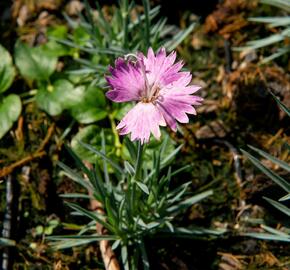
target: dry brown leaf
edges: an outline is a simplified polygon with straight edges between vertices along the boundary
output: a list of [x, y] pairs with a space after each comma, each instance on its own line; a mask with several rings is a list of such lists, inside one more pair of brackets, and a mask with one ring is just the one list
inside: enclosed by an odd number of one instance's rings
[[216, 138], [221, 138], [225, 137], [227, 133], [227, 129], [222, 121], [223, 120], [215, 120], [204, 126], [203, 126], [197, 130], [195, 134], [198, 139], [205, 139]]

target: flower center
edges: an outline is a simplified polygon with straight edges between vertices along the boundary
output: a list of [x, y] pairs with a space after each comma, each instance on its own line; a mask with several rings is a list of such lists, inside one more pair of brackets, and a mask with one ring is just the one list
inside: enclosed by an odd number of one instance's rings
[[159, 94], [160, 90], [159, 86], [153, 85], [149, 91], [148, 90], [149, 94], [150, 95], [146, 95], [141, 98], [141, 101], [144, 103], [151, 103], [155, 104], [155, 101], [159, 98]]

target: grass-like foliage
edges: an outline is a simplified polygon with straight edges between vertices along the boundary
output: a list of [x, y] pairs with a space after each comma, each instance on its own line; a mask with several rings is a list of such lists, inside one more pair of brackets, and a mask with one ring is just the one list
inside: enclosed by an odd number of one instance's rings
[[78, 53], [75, 59], [80, 65], [79, 69], [71, 71], [74, 74], [89, 75], [94, 75], [94, 79], [91, 84], [99, 83], [103, 87], [104, 80], [102, 75], [107, 68], [108, 64], [118, 56], [138, 51], [147, 51], [150, 46], [155, 49], [163, 46], [169, 51], [175, 49], [192, 31], [195, 25], [194, 23], [182, 30], [170, 25], [166, 24], [167, 19], [163, 18], [157, 19], [160, 11], [160, 5], [151, 9], [150, 4], [148, 0], [142, 0], [144, 13], [138, 12], [135, 4], [126, 0], [121, 0], [119, 8], [115, 8], [111, 17], [107, 16], [96, 1], [97, 13], [93, 10], [86, 0], [85, 3], [85, 15], [80, 14], [80, 21], [75, 21], [65, 15], [69, 25], [74, 30], [74, 34], [64, 39], [51, 37], [60, 43], [75, 49]]
[[[290, 184], [288, 180], [283, 178], [275, 172], [269, 169], [265, 166], [255, 157], [245, 150], [241, 150], [246, 157], [261, 171], [286, 192], [286, 195], [282, 197], [277, 201], [267, 197], [263, 198], [268, 202], [274, 207], [287, 216], [290, 217], [290, 210], [283, 202], [290, 200]], [[290, 242], [290, 233], [289, 229], [283, 228], [286, 230], [279, 230], [269, 227], [265, 225], [261, 225], [265, 232], [266, 233], [246, 233], [246, 235], [254, 237], [259, 239], [272, 240], [277, 240], [281, 241]], [[287, 163], [263, 151], [252, 146], [250, 146], [250, 149], [263, 158], [268, 160], [275, 164], [289, 173], [290, 171], [290, 165]], [[271, 93], [273, 97], [276, 101], [280, 108], [290, 117], [290, 111], [275, 95]], [[287, 148], [290, 152], [290, 146], [286, 145]]]
[[[62, 163], [58, 163], [67, 176], [87, 190], [87, 194], [63, 194], [64, 198], [85, 199], [89, 201], [96, 200], [102, 205], [104, 212], [86, 210], [77, 203], [67, 202], [68, 206], [73, 210], [72, 214], [88, 218], [88, 222], [77, 235], [59, 236], [53, 236], [48, 239], [55, 241], [51, 244], [58, 249], [71, 247], [90, 243], [95, 241], [106, 240], [113, 241], [112, 248], [119, 249], [125, 269], [137, 269], [139, 256], [145, 269], [149, 269], [149, 263], [143, 239], [150, 236], [155, 237], [163, 235], [180, 237], [181, 236], [192, 237], [203, 234], [220, 235], [221, 231], [198, 228], [184, 228], [176, 227], [173, 222], [175, 217], [184, 210], [214, 193], [210, 190], [197, 194], [188, 193], [189, 181], [171, 189], [171, 180], [189, 168], [188, 166], [173, 170], [170, 164], [181, 148], [177, 148], [164, 159], [160, 159], [168, 144], [168, 138], [163, 141], [160, 151], [155, 151], [153, 155], [153, 166], [148, 168], [147, 162], [142, 162], [145, 150], [141, 144], [136, 144], [126, 139], [126, 144], [130, 154], [130, 160], [124, 162], [122, 167], [107, 156], [104, 150], [100, 151], [85, 143], [81, 143], [83, 147], [87, 149], [99, 157], [101, 163], [96, 162], [90, 170], [75, 153], [68, 148], [76, 163], [79, 173]], [[97, 234], [96, 227], [97, 223], [102, 225], [106, 230], [107, 234]], [[103, 135], [103, 146], [105, 146], [105, 138]], [[108, 173], [110, 169], [113, 173]]]
[[245, 47], [240, 48], [237, 50], [254, 49], [252, 50], [263, 48], [267, 46], [274, 45], [278, 46], [273, 54], [266, 57], [262, 60], [262, 63], [265, 63], [286, 54], [289, 54], [290, 50], [290, 46], [287, 42], [290, 36], [290, 18], [289, 14], [290, 10], [290, 4], [289, 0], [260, 0], [260, 3], [265, 4], [279, 8], [286, 16], [268, 17], [255, 17], [249, 18], [249, 21], [267, 24], [268, 27], [275, 29], [274, 33], [269, 35], [268, 37], [263, 38], [255, 40], [249, 41], [246, 43]]

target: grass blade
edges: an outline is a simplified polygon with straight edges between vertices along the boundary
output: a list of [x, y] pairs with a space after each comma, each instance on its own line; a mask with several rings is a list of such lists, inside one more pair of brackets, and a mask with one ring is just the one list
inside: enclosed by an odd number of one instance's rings
[[208, 190], [208, 191], [203, 192], [193, 196], [187, 199], [176, 205], [174, 205], [168, 208], [167, 211], [167, 212], [172, 213], [178, 211], [178, 212], [189, 207], [198, 202], [204, 199], [213, 194], [213, 192], [212, 190]]
[[249, 145], [249, 149], [250, 148], [259, 154], [263, 157], [271, 161], [276, 164], [280, 167], [288, 171], [289, 173], [290, 171], [290, 165], [283, 161], [278, 159], [275, 157], [259, 149]]
[[80, 144], [87, 149], [101, 157], [102, 159], [106, 161], [121, 174], [123, 174], [124, 173], [122, 168], [116, 163], [106, 156], [105, 154], [91, 146], [91, 145], [85, 143], [81, 141], [79, 141]]
[[277, 209], [285, 214], [290, 217], [290, 209], [284, 205], [276, 201], [266, 197], [262, 197], [266, 200], [273, 206]]
[[114, 228], [110, 225], [104, 221], [104, 216], [102, 216], [98, 214], [95, 212], [89, 211], [83, 208], [78, 205], [73, 203], [65, 202], [69, 207], [78, 212], [99, 223], [109, 230], [109, 231], [114, 232]]
[[193, 30], [196, 24], [197, 23], [192, 23], [188, 28], [182, 31], [181, 31], [176, 35], [168, 42], [164, 45], [167, 50], [170, 51], [174, 50]]
[[290, 109], [285, 106], [274, 94], [270, 91], [271, 94], [281, 109], [290, 117]]
[[271, 179], [288, 193], [290, 193], [290, 184], [285, 180], [281, 177], [269, 169], [264, 166], [260, 161], [246, 151], [242, 149], [241, 148], [242, 153], [260, 170]]

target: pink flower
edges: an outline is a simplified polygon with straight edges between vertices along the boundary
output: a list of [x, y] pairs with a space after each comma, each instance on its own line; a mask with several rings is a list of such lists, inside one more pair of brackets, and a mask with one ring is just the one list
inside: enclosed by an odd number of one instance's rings
[[135, 61], [127, 61], [119, 57], [115, 63], [115, 67], [110, 67], [111, 76], [106, 77], [107, 81], [112, 89], [105, 94], [109, 99], [115, 102], [123, 102], [134, 101], [138, 103], [126, 114], [117, 127], [121, 135], [131, 133], [131, 141], [139, 140], [143, 143], [149, 141], [151, 132], [155, 138], [159, 139], [161, 134], [159, 126], [164, 126], [168, 125], [172, 130], [176, 131], [177, 127], [176, 121], [183, 123], [188, 123], [189, 121], [187, 114], [197, 114], [193, 105], [200, 105], [202, 98], [193, 94], [202, 87], [195, 85], [189, 85], [192, 78], [190, 72], [180, 71], [183, 66], [182, 61], [175, 63], [176, 53], [173, 52], [167, 56], [164, 48], [161, 48], [155, 56], [151, 47], [146, 57], [142, 53], [138, 53]]

